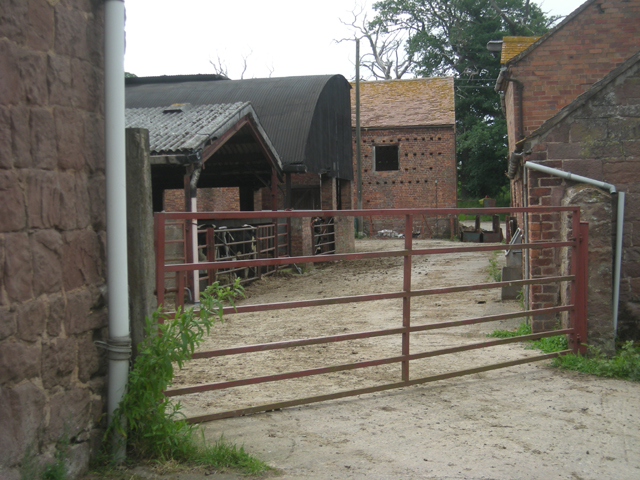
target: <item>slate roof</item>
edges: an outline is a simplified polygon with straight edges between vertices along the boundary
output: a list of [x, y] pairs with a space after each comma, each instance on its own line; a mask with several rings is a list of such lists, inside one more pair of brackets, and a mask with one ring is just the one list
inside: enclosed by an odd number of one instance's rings
[[501, 64], [505, 64], [511, 59], [525, 50], [539, 39], [539, 36], [525, 37], [516, 37], [511, 36], [507, 37], [503, 37], [503, 40], [501, 54]]
[[309, 172], [324, 173], [349, 180], [353, 178], [351, 144], [351, 134], [349, 96], [349, 84], [342, 75], [326, 75], [238, 80], [223, 80], [213, 75], [190, 75], [186, 76], [146, 77], [126, 79], [126, 108], [157, 107], [180, 103], [189, 103], [193, 105], [209, 105], [250, 102], [281, 159], [284, 165], [304, 164]]
[[278, 155], [260, 124], [255, 111], [248, 102], [238, 102], [231, 104], [199, 105], [181, 104], [165, 107], [137, 108], [126, 108], [125, 123], [127, 128], [144, 128], [149, 130], [150, 149], [151, 155], [172, 154], [186, 154], [201, 151], [209, 141], [215, 140], [231, 128], [244, 116], [251, 115], [256, 123], [273, 155], [278, 160]]
[[[360, 82], [360, 100], [361, 128], [378, 128], [443, 125], [455, 125], [454, 81], [452, 77], [435, 77], [430, 78], [365, 82]], [[352, 125], [355, 126], [355, 85], [352, 84], [351, 96], [352, 102]]]

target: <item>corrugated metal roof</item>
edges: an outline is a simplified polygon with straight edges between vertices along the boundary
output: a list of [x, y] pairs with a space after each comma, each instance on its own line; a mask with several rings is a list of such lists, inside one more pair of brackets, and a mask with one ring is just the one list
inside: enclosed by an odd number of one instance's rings
[[125, 118], [126, 128], [144, 128], [149, 130], [150, 150], [152, 155], [165, 154], [190, 153], [202, 149], [207, 141], [218, 137], [228, 129], [230, 123], [235, 124], [244, 109], [251, 108], [249, 103], [238, 102], [233, 104], [224, 104], [191, 106], [187, 104], [182, 108], [155, 107], [151, 108], [127, 108]]
[[[455, 124], [454, 80], [451, 76], [419, 79], [360, 82], [361, 120], [361, 126], [367, 128], [421, 126], [436, 125], [450, 125]], [[352, 125], [355, 125], [355, 88], [351, 90], [352, 104]]]
[[[324, 172], [347, 179], [352, 179], [349, 85], [345, 78], [340, 75], [309, 76], [239, 80], [221, 80], [205, 76], [136, 78], [126, 84], [126, 104], [127, 108], [156, 107], [179, 103], [190, 103], [194, 105], [209, 105], [239, 102], [250, 102], [281, 159], [283, 164], [305, 164], [310, 172]], [[338, 124], [346, 124], [346, 128], [336, 128]]]
[[524, 51], [531, 45], [541, 38], [540, 36], [524, 37], [517, 37], [509, 36], [503, 38], [501, 54], [501, 64], [504, 64], [517, 55]]

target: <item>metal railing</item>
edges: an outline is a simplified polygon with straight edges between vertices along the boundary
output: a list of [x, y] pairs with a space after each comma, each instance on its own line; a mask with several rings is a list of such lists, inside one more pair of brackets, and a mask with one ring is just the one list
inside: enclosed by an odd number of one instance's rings
[[[355, 253], [340, 253], [282, 258], [277, 254], [278, 248], [257, 250], [271, 253], [265, 258], [208, 262], [196, 264], [157, 264], [158, 292], [162, 290], [165, 272], [186, 272], [198, 269], [273, 267], [293, 263], [299, 264], [396, 257], [403, 258], [403, 277], [401, 289], [382, 293], [346, 296], [256, 305], [241, 305], [223, 310], [225, 314], [271, 311], [396, 299], [402, 299], [402, 323], [399, 327], [311, 338], [303, 338], [198, 352], [193, 355], [194, 359], [219, 357], [386, 336], [401, 336], [401, 348], [396, 356], [269, 375], [171, 389], [164, 393], [168, 396], [176, 396], [365, 368], [396, 363], [401, 365], [401, 377], [398, 382], [210, 414], [189, 418], [189, 422], [200, 422], [409, 386], [548, 359], [574, 351], [584, 351], [586, 339], [586, 301], [588, 224], [580, 221], [579, 207], [531, 207], [527, 208], [491, 208], [492, 213], [505, 213], [512, 216], [519, 213], [561, 212], [571, 217], [571, 236], [560, 241], [513, 244], [464, 244], [451, 242], [451, 246], [415, 249], [413, 243], [413, 219], [463, 214], [486, 214], [488, 209], [440, 209], [366, 210], [366, 217], [397, 215], [404, 217], [404, 248], [399, 250]], [[411, 267], [413, 257], [468, 252], [486, 252], [516, 249], [529, 250], [551, 248], [569, 248], [570, 271], [565, 274], [518, 280], [413, 290]], [[418, 297], [519, 286], [556, 284], [569, 283], [570, 299], [567, 304], [538, 309], [425, 324], [412, 325], [411, 300]], [[564, 312], [568, 313], [568, 326], [562, 329], [509, 338], [494, 339], [431, 351], [410, 353], [410, 337], [412, 333], [463, 326], [536, 315], [556, 315]], [[557, 335], [568, 335], [569, 350], [540, 355], [436, 375], [414, 378], [410, 374], [411, 362], [420, 359], [542, 338]], [[217, 218], [260, 218], [285, 219], [317, 216], [317, 211], [270, 212], [166, 213], [156, 214], [156, 232], [162, 232], [166, 221]], [[333, 217], [355, 217], [363, 214], [361, 210], [322, 212]], [[157, 238], [157, 246], [164, 245], [164, 239]], [[158, 259], [164, 258], [164, 252], [158, 252]], [[163, 297], [159, 292], [159, 304]]]

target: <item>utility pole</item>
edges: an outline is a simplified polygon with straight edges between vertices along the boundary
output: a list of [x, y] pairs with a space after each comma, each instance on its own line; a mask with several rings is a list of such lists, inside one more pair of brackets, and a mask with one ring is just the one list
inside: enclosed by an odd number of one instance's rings
[[[356, 169], [357, 167], [356, 178], [357, 206], [357, 210], [362, 210], [363, 206], [362, 201], [362, 176], [361, 153], [361, 140], [360, 117], [360, 76], [359, 72], [360, 68], [360, 39], [356, 37], [356, 85], [355, 89], [356, 115]], [[363, 218], [359, 215], [356, 219], [356, 229], [359, 235], [362, 235], [363, 231]]]

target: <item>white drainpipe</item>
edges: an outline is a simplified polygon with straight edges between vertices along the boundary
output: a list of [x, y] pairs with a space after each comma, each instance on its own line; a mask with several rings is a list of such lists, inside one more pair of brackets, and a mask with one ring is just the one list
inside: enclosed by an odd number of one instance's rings
[[[107, 269], [109, 336], [108, 342], [109, 358], [107, 407], [110, 421], [113, 413], [120, 401], [127, 385], [131, 347], [129, 316], [126, 205], [126, 175], [124, 53], [124, 0], [105, 0], [105, 55], [104, 59], [106, 174], [106, 201]], [[124, 459], [125, 452], [121, 448], [119, 452], [114, 452], [117, 460]]]
[[616, 242], [614, 268], [613, 303], [613, 313], [614, 341], [617, 336], [620, 289], [622, 246], [625, 192], [618, 192], [615, 186], [611, 184], [549, 167], [541, 165], [528, 161], [523, 165], [527, 168], [556, 176], [577, 182], [593, 185], [603, 189], [609, 190], [610, 194], [617, 194], [618, 200], [616, 226]]

